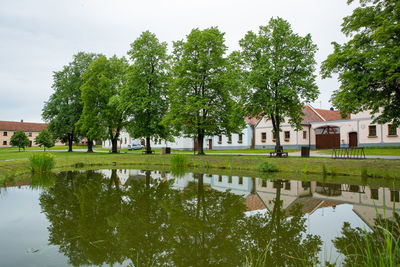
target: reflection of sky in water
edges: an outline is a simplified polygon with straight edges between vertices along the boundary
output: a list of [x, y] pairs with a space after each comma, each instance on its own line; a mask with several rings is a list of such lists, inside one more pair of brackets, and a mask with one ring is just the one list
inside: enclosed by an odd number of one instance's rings
[[331, 241], [336, 237], [340, 236], [342, 227], [344, 222], [349, 222], [352, 227], [359, 227], [369, 229], [369, 227], [354, 213], [353, 209], [353, 205], [347, 204], [342, 204], [335, 207], [329, 207], [317, 209], [313, 214], [309, 215], [305, 215], [307, 219], [307, 223], [308, 229], [307, 233], [319, 235], [323, 242], [323, 246], [320, 255], [321, 262], [324, 262], [325, 260], [334, 261], [338, 255], [336, 252], [336, 250]]
[[26, 187], [20, 189], [15, 187], [1, 190], [0, 201], [0, 260], [0, 266], [65, 266], [68, 260], [62, 255], [58, 253], [58, 247], [54, 246], [48, 246], [48, 232], [47, 230], [48, 222], [45, 215], [41, 213], [41, 208], [39, 204], [39, 200], [40, 190], [32, 190]]

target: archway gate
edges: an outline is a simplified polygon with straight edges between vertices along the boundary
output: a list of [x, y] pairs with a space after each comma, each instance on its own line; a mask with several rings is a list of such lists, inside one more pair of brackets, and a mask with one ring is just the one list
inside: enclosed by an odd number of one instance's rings
[[324, 126], [316, 129], [315, 128], [316, 134], [316, 149], [327, 149], [340, 148], [340, 131], [339, 127], [335, 126]]

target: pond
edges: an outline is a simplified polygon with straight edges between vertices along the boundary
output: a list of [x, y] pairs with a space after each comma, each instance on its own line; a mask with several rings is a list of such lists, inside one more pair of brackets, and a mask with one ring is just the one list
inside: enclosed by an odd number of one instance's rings
[[327, 261], [341, 265], [347, 258], [341, 254], [345, 245], [353, 242], [349, 234], [343, 234], [343, 224], [348, 225], [347, 232], [353, 233], [357, 227], [368, 232], [373, 228], [377, 214], [390, 216], [394, 211], [399, 215], [399, 206], [392, 205], [399, 201], [399, 187], [393, 186], [327, 183], [323, 181], [288, 180], [283, 177], [263, 178], [228, 175], [193, 173], [179, 173], [175, 175], [171, 172], [128, 169], [62, 172], [45, 176], [35, 176], [15, 186], [0, 189], [0, 266], [214, 266], [245, 266], [250, 264], [262, 266], [305, 266], [319, 262], [323, 265]]

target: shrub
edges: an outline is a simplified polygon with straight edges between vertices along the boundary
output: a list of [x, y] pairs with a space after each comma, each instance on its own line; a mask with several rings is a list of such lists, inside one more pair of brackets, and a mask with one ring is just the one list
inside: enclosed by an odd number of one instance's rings
[[32, 172], [36, 172], [40, 173], [49, 171], [53, 168], [55, 164], [54, 155], [50, 153], [35, 153], [37, 154], [33, 154], [30, 158], [30, 164]]
[[177, 154], [173, 155], [172, 154], [171, 161], [171, 166], [177, 168], [187, 167], [188, 165], [188, 160], [185, 155]]
[[266, 161], [259, 164], [259, 170], [262, 172], [276, 172], [278, 170], [276, 164], [273, 163], [268, 161]]

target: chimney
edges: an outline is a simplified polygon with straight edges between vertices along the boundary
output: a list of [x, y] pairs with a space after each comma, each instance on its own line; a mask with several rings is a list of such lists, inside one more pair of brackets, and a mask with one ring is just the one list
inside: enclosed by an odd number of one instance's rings
[[329, 109], [332, 111], [334, 111], [334, 108], [332, 107]]
[[24, 122], [22, 118], [21, 121], [22, 124]]

